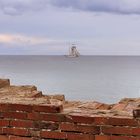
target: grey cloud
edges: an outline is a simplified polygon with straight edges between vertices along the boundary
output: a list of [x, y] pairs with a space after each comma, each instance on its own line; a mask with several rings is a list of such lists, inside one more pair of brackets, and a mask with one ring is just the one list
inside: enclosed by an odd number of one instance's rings
[[67, 8], [76, 9], [84, 11], [97, 12], [104, 12], [120, 14], [140, 14], [140, 1], [138, 0], [0, 0], [0, 6], [1, 12], [2, 10], [4, 14], [13, 15], [20, 15], [26, 12], [31, 11], [36, 11], [44, 9], [48, 8], [46, 7], [52, 5], [53, 6], [61, 8]]
[[40, 10], [45, 9], [48, 4], [49, 4], [48, 1], [49, 0], [0, 0], [0, 9], [4, 14], [11, 15], [20, 15], [26, 12], [32, 11], [36, 11]]
[[51, 3], [56, 6], [61, 7], [72, 8], [81, 10], [95, 12], [93, 11], [98, 12], [106, 12], [115, 13], [120, 14], [118, 13], [127, 14], [140, 14], [140, 1], [138, 0], [51, 0]]

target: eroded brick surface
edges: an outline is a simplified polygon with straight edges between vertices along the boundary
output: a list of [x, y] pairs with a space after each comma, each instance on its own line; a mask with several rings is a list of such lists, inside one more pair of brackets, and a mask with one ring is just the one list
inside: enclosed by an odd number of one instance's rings
[[74, 101], [65, 101], [65, 97], [62, 95], [44, 95], [34, 86], [18, 86], [10, 85], [10, 80], [6, 79], [0, 79], [0, 140], [63, 140], [140, 140], [140, 98], [126, 98], [115, 104], [106, 104], [95, 101], [86, 102]]

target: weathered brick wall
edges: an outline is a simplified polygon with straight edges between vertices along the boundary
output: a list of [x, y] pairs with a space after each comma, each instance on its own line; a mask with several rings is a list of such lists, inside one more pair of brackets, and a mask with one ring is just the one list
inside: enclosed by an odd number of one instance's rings
[[[94, 102], [88, 105], [91, 105], [87, 109], [87, 104], [81, 105], [80, 104], [80, 108], [68, 108], [69, 104], [64, 106], [58, 102], [53, 103], [49, 103], [48, 99], [39, 92], [35, 91], [38, 89], [28, 86], [16, 87], [10, 86], [9, 80], [0, 80], [2, 86], [0, 88], [0, 140], [61, 140], [140, 140], [140, 112], [138, 108], [134, 113], [134, 117], [123, 110], [122, 112], [117, 113], [117, 106], [119, 111], [123, 108], [124, 110], [124, 104], [120, 103], [121, 104], [114, 105], [114, 107], [107, 105], [102, 105], [100, 103], [101, 108], [96, 112], [97, 109], [93, 110], [91, 109], [100, 104]], [[133, 111], [129, 109], [132, 108], [140, 105], [139, 99], [136, 104], [133, 102], [127, 105], [126, 109], [131, 115]], [[107, 110], [100, 110], [106, 108]], [[112, 107], [113, 110], [109, 110]], [[86, 105], [86, 109], [84, 108]]]
[[57, 121], [59, 121], [57, 115], [62, 110], [62, 106], [46, 105], [31, 105], [15, 104], [11, 104], [7, 103], [3, 104], [4, 103], [0, 104], [0, 140], [31, 140], [35, 139], [39, 140], [41, 138], [46, 137], [44, 133], [45, 133], [46, 130], [51, 130], [58, 129], [58, 125]]
[[63, 113], [62, 110], [62, 106], [46, 105], [45, 106], [41, 105], [29, 105], [15, 104], [11, 104], [7, 103], [9, 104], [0, 104], [0, 140], [37, 140], [60, 139], [65, 140], [63, 139], [70, 140], [140, 140], [140, 121], [139, 119], [131, 118], [123, 118], [92, 116], [87, 116], [80, 114], [71, 114]]

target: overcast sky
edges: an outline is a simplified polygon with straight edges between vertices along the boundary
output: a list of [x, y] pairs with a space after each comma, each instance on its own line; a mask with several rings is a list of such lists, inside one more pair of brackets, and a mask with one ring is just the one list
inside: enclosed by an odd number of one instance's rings
[[43, 54], [44, 55], [63, 55], [67, 53], [70, 46], [73, 43], [77, 44], [78, 49], [82, 55], [140, 55], [140, 0], [0, 0], [0, 54], [4, 54], [31, 55], [35, 54], [39, 55]]

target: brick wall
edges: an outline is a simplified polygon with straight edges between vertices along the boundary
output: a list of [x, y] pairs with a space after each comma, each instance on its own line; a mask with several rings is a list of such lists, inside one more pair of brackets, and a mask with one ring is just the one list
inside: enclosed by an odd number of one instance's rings
[[[0, 140], [62, 140], [140, 140], [140, 99], [128, 99], [122, 100], [118, 103], [113, 105], [108, 105], [95, 102], [85, 103], [73, 102], [65, 103], [63, 102], [64, 96], [51, 96], [50, 97], [42, 95], [42, 93], [37, 91], [37, 88], [33, 86], [10, 86], [10, 80], [6, 79], [0, 79]], [[56, 98], [59, 99], [59, 101], [56, 101]]]
[[140, 140], [140, 119], [133, 118], [115, 117], [90, 116], [76, 113], [75, 114], [63, 112], [62, 106], [48, 105], [30, 105], [19, 104], [1, 103], [0, 106], [0, 140], [47, 140], [51, 139], [68, 140]]

